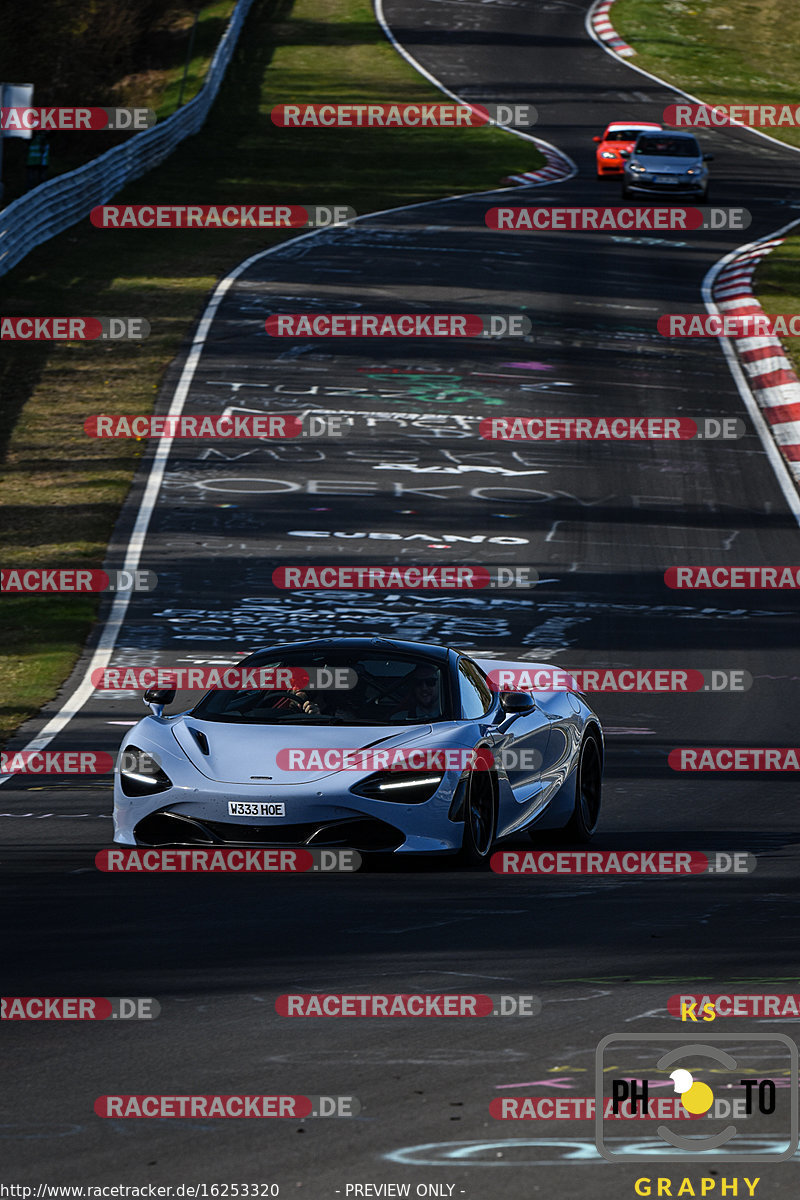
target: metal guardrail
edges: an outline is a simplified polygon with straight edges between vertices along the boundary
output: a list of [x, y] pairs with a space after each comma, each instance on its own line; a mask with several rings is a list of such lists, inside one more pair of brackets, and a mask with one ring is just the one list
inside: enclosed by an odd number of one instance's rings
[[32, 250], [88, 215], [93, 207], [104, 204], [126, 185], [155, 167], [167, 158], [181, 141], [201, 128], [213, 104], [233, 53], [240, 32], [253, 0], [239, 0], [215, 52], [203, 85], [197, 96], [172, 115], [78, 168], [39, 185], [0, 211], [0, 275], [7, 273]]

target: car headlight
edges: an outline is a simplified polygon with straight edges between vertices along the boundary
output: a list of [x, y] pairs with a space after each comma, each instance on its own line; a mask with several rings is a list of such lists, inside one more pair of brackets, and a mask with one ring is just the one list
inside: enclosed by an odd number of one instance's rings
[[628, 165], [631, 171], [638, 174], [642, 173], [646, 173], [646, 168], [639, 164], [633, 161], [629, 161]]
[[691, 167], [686, 170], [686, 174], [690, 176], [696, 176], [702, 174], [702, 167]]
[[163, 791], [173, 786], [171, 780], [152, 756], [134, 745], [128, 745], [121, 754], [117, 766], [119, 771], [121, 788], [124, 795], [131, 797], [149, 795]]
[[612, 160], [617, 159], [618, 155], [616, 153], [608, 151], [602, 151], [600, 155], [601, 159], [610, 159]]
[[375, 774], [356, 784], [350, 789], [352, 793], [372, 799], [404, 804], [413, 803], [424, 803], [432, 797], [439, 787], [444, 776], [444, 772], [406, 772], [388, 771]]

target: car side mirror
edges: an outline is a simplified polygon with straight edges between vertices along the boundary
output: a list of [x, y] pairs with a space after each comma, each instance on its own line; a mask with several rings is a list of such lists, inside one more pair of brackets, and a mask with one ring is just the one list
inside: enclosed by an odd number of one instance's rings
[[533, 696], [527, 692], [512, 692], [504, 692], [500, 694], [500, 705], [504, 713], [511, 715], [519, 715], [534, 711], [536, 707], [536, 702]]
[[593, 141], [596, 143], [600, 143], [602, 141], [602, 137], [598, 135], [593, 137]]
[[171, 689], [151, 687], [145, 690], [143, 697], [143, 702], [151, 707], [153, 714], [158, 717], [162, 716], [164, 707], [172, 703], [176, 696], [176, 689]]
[[631, 155], [631, 151], [623, 149], [619, 151], [620, 157], [625, 159], [629, 159]]
[[714, 157], [714, 155], [709, 153], [703, 155], [703, 161], [713, 161]]

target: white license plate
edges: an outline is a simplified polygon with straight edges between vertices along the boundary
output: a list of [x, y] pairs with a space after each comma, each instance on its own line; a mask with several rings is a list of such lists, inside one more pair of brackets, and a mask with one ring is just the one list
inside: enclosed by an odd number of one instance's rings
[[276, 817], [285, 815], [285, 804], [281, 802], [228, 802], [228, 814], [232, 816]]
[[676, 185], [682, 181], [674, 176], [664, 175], [656, 175], [654, 178], [654, 182], [661, 184], [672, 185]]

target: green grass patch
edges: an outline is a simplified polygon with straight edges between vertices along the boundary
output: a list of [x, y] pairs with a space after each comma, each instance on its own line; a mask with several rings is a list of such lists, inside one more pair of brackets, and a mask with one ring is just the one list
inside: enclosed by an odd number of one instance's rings
[[[189, 333], [214, 283], [248, 255], [287, 238], [285, 233], [265, 231], [99, 231], [86, 220], [32, 253], [0, 283], [4, 314], [138, 316], [149, 320], [153, 333], [145, 343], [5, 344], [0, 371], [0, 422], [6, 466], [0, 485], [0, 502], [5, 508], [4, 566], [99, 566], [142, 449], [138, 442], [92, 440], [83, 435], [83, 421], [93, 413], [149, 413], [165, 370]], [[530, 143], [489, 128], [454, 130], [285, 130], [271, 124], [268, 113], [277, 103], [399, 100], [429, 102], [443, 98], [386, 43], [366, 0], [256, 0], [216, 104], [202, 132], [184, 143], [164, 165], [114, 199], [116, 203], [341, 203], [364, 213], [416, 201], [495, 187], [505, 175], [542, 166], [543, 158]], [[84, 598], [2, 598], [0, 627], [10, 651], [0, 686], [0, 737], [52, 697], [75, 663], [98, 601]], [[23, 667], [30, 682], [22, 703], [17, 681]]]
[[[610, 14], [616, 31], [637, 51], [632, 63], [687, 91], [710, 104], [787, 104], [795, 106], [799, 103], [798, 62], [800, 55], [800, 5], [780, 0], [617, 0]], [[764, 130], [776, 138], [800, 147], [800, 128], [777, 128]]]
[[0, 605], [0, 638], [6, 650], [0, 656], [0, 729], [10, 732], [40, 708], [43, 701], [56, 695], [59, 685], [77, 657], [77, 649], [85, 640], [94, 616], [95, 602], [91, 597], [41, 596], [5, 596]]

